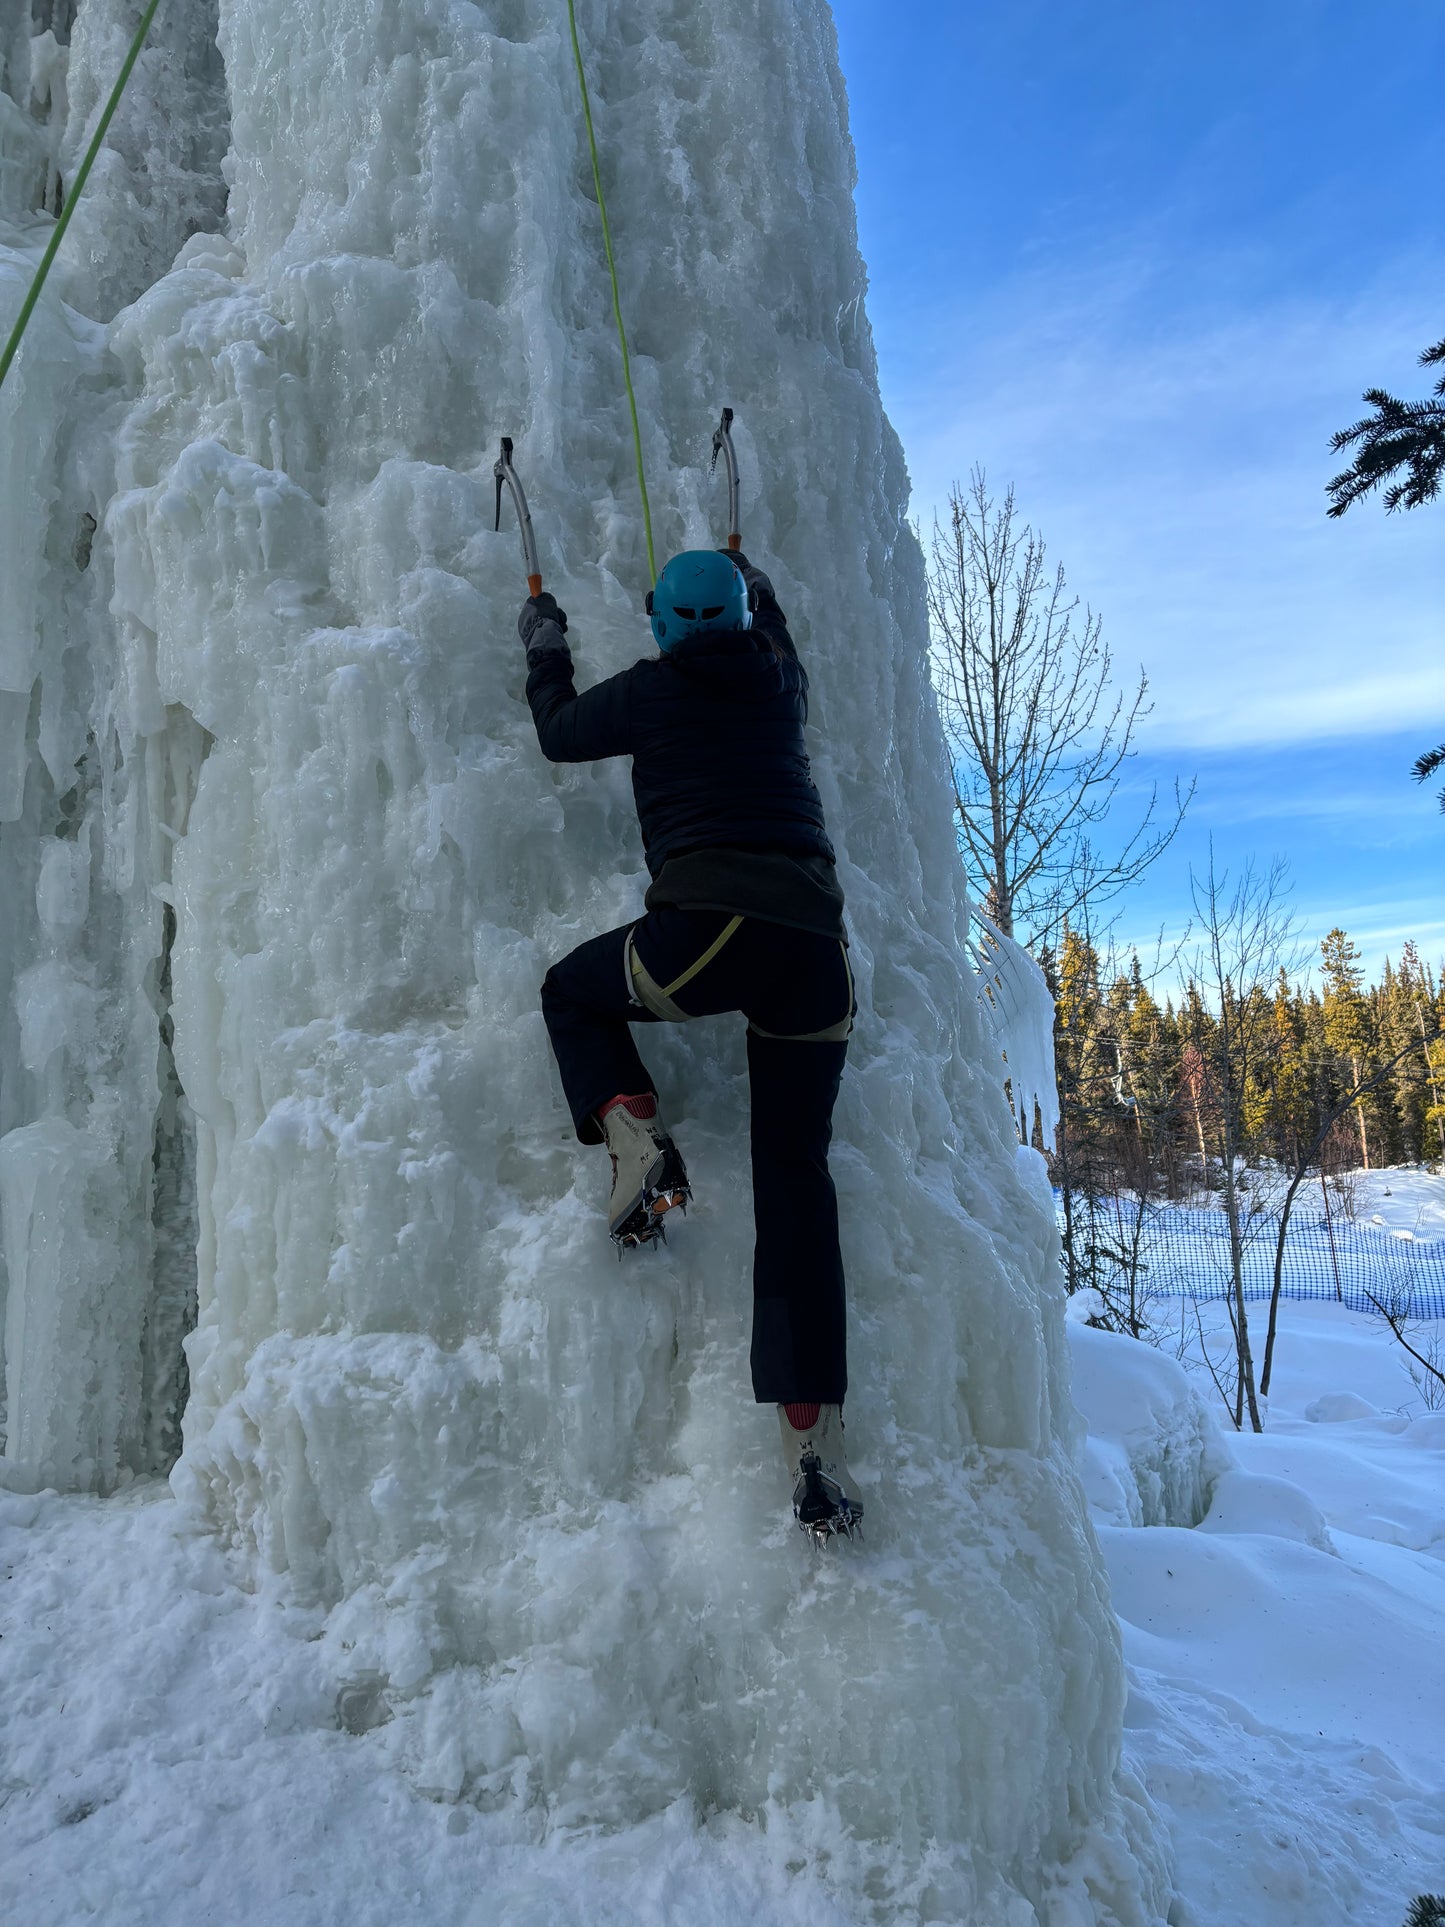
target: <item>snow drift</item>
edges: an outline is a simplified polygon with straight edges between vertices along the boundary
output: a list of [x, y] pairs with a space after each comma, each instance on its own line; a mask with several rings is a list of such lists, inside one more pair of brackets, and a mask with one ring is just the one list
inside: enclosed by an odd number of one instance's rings
[[[813, 1565], [784, 1517], [773, 1417], [747, 1391], [750, 1229], [742, 1033], [726, 1021], [645, 1040], [699, 1200], [668, 1252], [619, 1268], [601, 1225], [604, 1165], [572, 1142], [536, 1004], [545, 966], [582, 937], [637, 912], [644, 879], [625, 768], [551, 769], [536, 750], [513, 623], [522, 586], [515, 532], [491, 533], [491, 457], [510, 432], [584, 682], [643, 651], [646, 568], [595, 204], [562, 6], [552, 0], [222, 0], [212, 43], [163, 11], [78, 237], [0, 401], [0, 891], [0, 1108], [10, 1458], [36, 1478], [99, 1489], [169, 1463], [186, 1398], [176, 1494], [234, 1547], [332, 1610], [327, 1640], [407, 1724], [409, 1769], [430, 1792], [570, 1824], [626, 1824], [675, 1801], [782, 1817], [876, 1902], [977, 1923], [1147, 1922], [1164, 1904], [1143, 1807], [1119, 1777], [1120, 1647], [1078, 1481], [1051, 1204], [1031, 1154], [1020, 1156], [973, 984], [903, 461], [879, 404], [852, 208], [852, 157], [830, 16], [808, 0], [579, 8], [632, 342], [659, 550], [708, 543], [724, 526], [705, 460], [719, 405], [738, 408], [746, 548], [769, 567], [813, 678], [813, 759], [848, 892], [860, 1007], [835, 1155], [851, 1294], [850, 1442], [870, 1513], [863, 1556]], [[138, 15], [132, 0], [89, 0], [67, 54], [33, 6], [3, 47], [1, 314], [12, 314], [98, 86], [74, 84]]]

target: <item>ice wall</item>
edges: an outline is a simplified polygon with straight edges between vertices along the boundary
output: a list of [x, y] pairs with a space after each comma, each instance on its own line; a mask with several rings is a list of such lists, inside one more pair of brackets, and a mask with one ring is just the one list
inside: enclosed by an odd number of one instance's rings
[[[32, 772], [5, 838], [4, 890], [26, 932], [7, 961], [0, 1193], [18, 1342], [10, 1393], [52, 1425], [46, 1462], [103, 1484], [58, 1416], [99, 1386], [152, 1442], [110, 1452], [123, 1465], [161, 1449], [165, 1399], [145, 1392], [186, 1314], [174, 1262], [193, 1250], [200, 1297], [177, 1493], [232, 1542], [332, 1609], [317, 1665], [378, 1680], [396, 1718], [389, 1741], [427, 1791], [566, 1824], [620, 1824], [678, 1800], [767, 1816], [831, 1863], [865, 1904], [991, 1926], [1156, 1920], [1163, 1888], [1140, 1805], [1118, 1778], [1121, 1657], [1077, 1476], [1051, 1201], [1015, 1137], [974, 990], [902, 458], [879, 405], [852, 208], [852, 159], [830, 15], [817, 0], [585, 0], [579, 9], [632, 343], [660, 552], [720, 537], [725, 511], [704, 467], [718, 406], [738, 408], [748, 552], [769, 566], [814, 679], [812, 750], [849, 897], [860, 1008], [835, 1153], [852, 1300], [849, 1443], [870, 1510], [862, 1556], [812, 1565], [787, 1513], [773, 1418], [747, 1387], [750, 1224], [742, 1034], [728, 1022], [646, 1039], [698, 1199], [668, 1251], [619, 1267], [604, 1237], [605, 1160], [571, 1141], [536, 1004], [545, 966], [582, 937], [638, 912], [644, 879], [625, 768], [550, 769], [536, 750], [513, 625], [522, 579], [515, 532], [491, 533], [491, 458], [511, 432], [584, 681], [643, 652], [646, 569], [598, 223], [561, 0], [221, 0], [231, 207], [99, 335], [54, 304], [0, 427], [54, 442], [14, 633], [31, 653], [2, 676]], [[205, 60], [183, 35], [170, 65], [203, 161], [218, 109]], [[101, 318], [133, 253], [90, 243], [63, 292]], [[131, 1019], [135, 1066], [104, 1055], [75, 981]], [[102, 181], [145, 251], [158, 201]], [[82, 498], [99, 527], [86, 569], [63, 551]], [[77, 759], [98, 799], [63, 810], [54, 793]], [[131, 9], [93, 0], [97, 44]], [[81, 421], [90, 467], [61, 472]], [[41, 1285], [67, 1310], [37, 1330]]]
[[[149, 683], [134, 681], [108, 608], [113, 586], [111, 546], [99, 529], [114, 489], [114, 434], [123, 403], [120, 372], [98, 323], [165, 270], [188, 233], [223, 218], [224, 88], [211, 7], [163, 8], [22, 350], [0, 395], [0, 1010], [0, 1258], [8, 1476], [108, 1488], [131, 1471], [164, 1470], [175, 1457], [187, 1375], [179, 1341], [195, 1317], [195, 1240], [190, 1116], [174, 1075], [169, 1038], [170, 853], [184, 822], [205, 733]], [[7, 332], [140, 13], [136, 0], [80, 8], [61, 0], [0, 7], [0, 331]]]

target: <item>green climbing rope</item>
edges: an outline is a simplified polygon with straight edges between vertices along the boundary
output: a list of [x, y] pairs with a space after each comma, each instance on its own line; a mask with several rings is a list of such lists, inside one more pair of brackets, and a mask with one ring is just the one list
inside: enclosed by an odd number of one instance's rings
[[621, 307], [617, 273], [600, 171], [597, 147], [576, 20], [575, 0], [568, 0], [569, 25], [588, 137], [605, 250], [611, 281], [614, 314], [621, 350], [623, 373], [630, 412], [645, 530], [650, 576], [655, 580], [657, 573], [638, 415], [630, 368], [630, 361]]
[[0, 386], [4, 383], [70, 221], [150, 28], [160, 0], [149, 0], [117, 79], [106, 104], [46, 249], [0, 358]]

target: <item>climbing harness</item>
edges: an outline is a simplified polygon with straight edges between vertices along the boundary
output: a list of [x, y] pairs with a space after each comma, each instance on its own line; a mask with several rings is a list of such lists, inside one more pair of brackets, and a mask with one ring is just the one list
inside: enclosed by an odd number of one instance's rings
[[597, 146], [577, 26], [574, 0], [568, 0], [569, 25], [591, 157], [592, 168], [611, 283], [614, 316], [620, 345], [624, 380], [630, 411], [639, 487], [643, 512], [650, 579], [655, 581], [657, 573], [637, 407], [630, 369], [630, 360], [621, 308], [618, 279], [600, 170]]
[[682, 1009], [674, 1000], [674, 993], [686, 986], [712, 961], [743, 924], [744, 916], [734, 915], [720, 933], [676, 979], [665, 986], [657, 983], [638, 956], [630, 933], [625, 946], [625, 955], [630, 983], [630, 996], [660, 1020], [672, 1022], [690, 1022], [695, 1014]]
[[523, 488], [512, 462], [513, 440], [503, 436], [500, 446], [500, 453], [493, 470], [496, 483], [496, 531], [500, 530], [502, 495], [504, 486], [510, 491], [517, 513], [527, 574], [529, 595], [535, 597], [541, 593], [542, 579], [531, 518]]
[[741, 550], [740, 515], [740, 483], [737, 463], [730, 430], [735, 415], [731, 407], [723, 407], [720, 423], [712, 438], [712, 471], [715, 472], [719, 452], [724, 456], [728, 489], [728, 510], [729, 526], [727, 540], [729, 550], [735, 552]]
[[160, 1], [149, 0], [115, 84], [111, 92], [15, 323], [0, 355], [0, 382], [2, 386], [17, 352], [75, 208], [78, 203], [109, 126], [140, 53]]

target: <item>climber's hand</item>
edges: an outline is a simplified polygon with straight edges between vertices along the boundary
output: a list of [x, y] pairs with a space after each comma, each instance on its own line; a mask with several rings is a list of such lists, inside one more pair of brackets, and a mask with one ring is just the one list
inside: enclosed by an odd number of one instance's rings
[[518, 620], [518, 632], [527, 652], [529, 664], [542, 654], [569, 652], [565, 637], [568, 624], [566, 615], [549, 592], [542, 593], [524, 602]]

